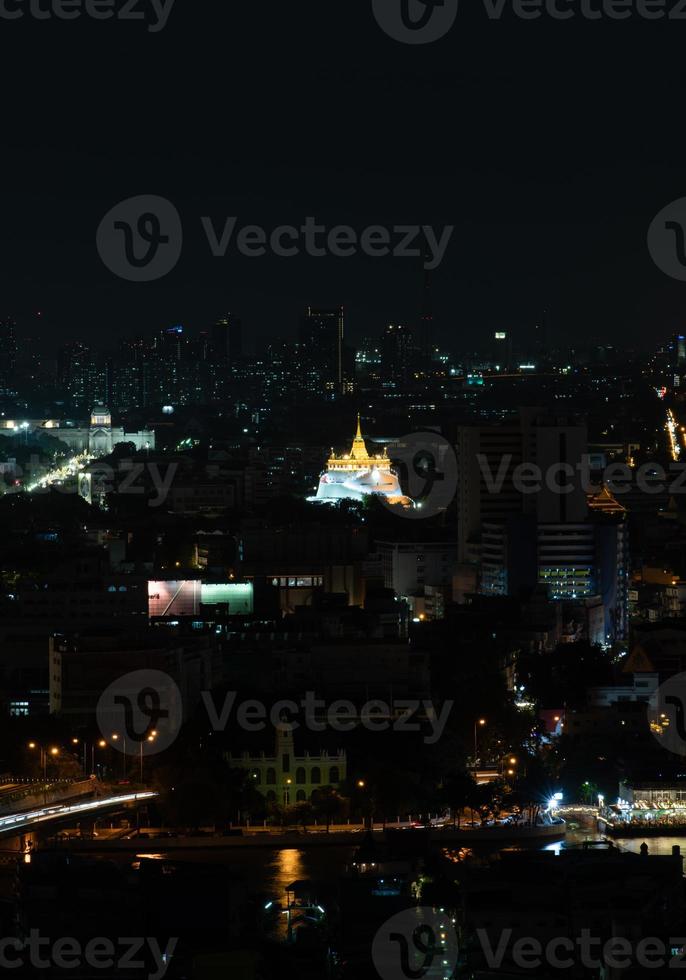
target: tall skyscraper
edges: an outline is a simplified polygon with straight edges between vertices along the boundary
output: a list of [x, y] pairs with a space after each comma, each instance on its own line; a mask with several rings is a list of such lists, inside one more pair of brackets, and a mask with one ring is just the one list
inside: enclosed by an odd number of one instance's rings
[[220, 317], [212, 327], [210, 345], [211, 352], [209, 357], [216, 362], [234, 364], [243, 356], [243, 331], [241, 318], [229, 313]]
[[494, 338], [493, 361], [503, 370], [508, 370], [512, 368], [513, 364], [513, 345], [511, 331], [495, 331]]
[[61, 347], [58, 356], [58, 385], [63, 395], [77, 406], [90, 408], [95, 403], [105, 401], [107, 386], [107, 373], [104, 362], [98, 359], [90, 348], [79, 341]]
[[110, 360], [107, 401], [117, 411], [124, 411], [147, 406], [149, 402], [150, 374], [150, 359], [151, 355], [150, 344], [142, 339], [120, 341], [118, 356]]
[[673, 365], [673, 383], [675, 388], [683, 387], [686, 382], [686, 335], [682, 334], [676, 334], [673, 339], [673, 355], [672, 359]]
[[6, 317], [0, 321], [0, 396], [13, 396], [17, 392], [16, 374], [17, 352], [16, 323], [13, 317]]
[[433, 306], [431, 290], [431, 271], [426, 267], [431, 255], [428, 244], [425, 239], [423, 253], [423, 261], [424, 265], [423, 274], [423, 285], [420, 338], [421, 346], [421, 354], [426, 364], [430, 362], [430, 355], [433, 337]]
[[159, 347], [162, 357], [171, 361], [181, 361], [183, 358], [187, 341], [183, 326], [179, 325], [175, 325], [163, 329], [159, 335]]
[[409, 328], [403, 325], [389, 324], [383, 331], [381, 339], [381, 371], [383, 381], [398, 384], [406, 383], [411, 377], [413, 365], [416, 361], [416, 352], [412, 333]]
[[368, 337], [363, 339], [356, 353], [356, 374], [359, 380], [364, 384], [373, 383], [377, 383], [381, 380], [382, 366], [382, 360], [381, 345], [380, 341]]
[[336, 309], [316, 309], [309, 306], [300, 322], [299, 341], [303, 350], [307, 369], [306, 387], [316, 392], [334, 395], [343, 393], [345, 376], [344, 353], [344, 310], [342, 306]]
[[[588, 450], [586, 425], [578, 420], [551, 416], [538, 409], [522, 410], [518, 422], [506, 425], [460, 427], [458, 438], [458, 560], [461, 580], [486, 595], [522, 595], [539, 585], [551, 600], [588, 603], [600, 610], [594, 635], [596, 642], [611, 642], [625, 636], [628, 591], [626, 513], [609, 494], [594, 496], [591, 501], [584, 480]], [[525, 476], [517, 468], [528, 465]], [[524, 480], [530, 488], [523, 492]]]
[[547, 310], [543, 310], [540, 320], [535, 324], [534, 331], [534, 338], [533, 351], [534, 357], [540, 361], [547, 359], [548, 349], [548, 314]]

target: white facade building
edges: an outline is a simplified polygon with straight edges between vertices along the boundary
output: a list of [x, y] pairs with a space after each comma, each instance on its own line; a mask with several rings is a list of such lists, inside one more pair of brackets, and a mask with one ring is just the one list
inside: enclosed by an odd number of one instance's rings
[[123, 427], [113, 427], [110, 410], [104, 406], [96, 406], [93, 410], [88, 424], [80, 427], [69, 422], [51, 419], [31, 420], [0, 420], [0, 434], [10, 434], [20, 436], [25, 433], [29, 435], [42, 434], [51, 436], [63, 442], [77, 455], [86, 454], [94, 456], [102, 456], [109, 455], [118, 443], [132, 443], [137, 451], [155, 448], [155, 433], [151, 430], [144, 430], [136, 432], [126, 432]]
[[263, 753], [258, 756], [245, 752], [240, 756], [228, 755], [227, 760], [230, 767], [248, 772], [256, 790], [270, 802], [284, 806], [311, 800], [313, 793], [325, 786], [332, 786], [335, 790], [346, 779], [347, 771], [346, 751], [340, 750], [334, 756], [324, 752], [318, 755], [296, 755], [292, 730], [278, 729], [276, 737], [275, 755], [267, 756]]

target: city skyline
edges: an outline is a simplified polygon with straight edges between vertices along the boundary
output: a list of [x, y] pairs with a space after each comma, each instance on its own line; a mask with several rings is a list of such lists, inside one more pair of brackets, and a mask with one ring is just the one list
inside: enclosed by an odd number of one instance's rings
[[467, 980], [510, 977], [644, 980], [683, 966], [686, 939], [686, 187], [683, 107], [686, 0], [302, 0], [299, 4], [195, 3], [190, 0], [0, 0], [0, 76], [4, 82], [0, 246], [0, 969], [53, 980], [100, 975], [125, 980], [256, 977], [262, 980]]

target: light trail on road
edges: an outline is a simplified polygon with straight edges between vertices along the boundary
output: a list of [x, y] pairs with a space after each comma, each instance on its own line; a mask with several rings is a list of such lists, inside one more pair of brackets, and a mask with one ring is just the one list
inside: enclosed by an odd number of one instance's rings
[[679, 442], [679, 428], [673, 413], [672, 409], [667, 409], [667, 415], [666, 430], [667, 430], [670, 442], [670, 452], [674, 461], [678, 461], [681, 453], [681, 446]]
[[37, 480], [25, 487], [27, 492], [32, 493], [40, 489], [45, 489], [55, 483], [63, 482], [70, 477], [77, 476], [95, 457], [84, 453], [71, 458], [55, 469], [47, 472]]
[[49, 806], [45, 806], [33, 811], [0, 817], [0, 832], [9, 830], [22, 829], [33, 824], [39, 824], [67, 816], [76, 815], [97, 811], [113, 805], [149, 800], [159, 796], [156, 792], [149, 791], [141, 793], [134, 793], [75, 804]]

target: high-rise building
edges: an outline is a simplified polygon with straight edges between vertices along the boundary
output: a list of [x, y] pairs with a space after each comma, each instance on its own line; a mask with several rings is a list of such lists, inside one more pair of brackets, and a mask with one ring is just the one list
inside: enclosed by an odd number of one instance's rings
[[305, 372], [304, 385], [308, 390], [333, 396], [343, 393], [346, 375], [344, 349], [344, 310], [342, 306], [336, 309], [316, 309], [309, 306], [300, 322], [299, 340], [303, 351]]
[[159, 349], [162, 356], [165, 360], [180, 361], [183, 359], [186, 343], [186, 339], [184, 329], [182, 325], [175, 325], [163, 329], [159, 335]]
[[356, 352], [355, 365], [357, 378], [363, 383], [378, 383], [381, 379], [382, 362], [381, 347], [380, 342], [366, 336], [362, 341]]
[[243, 356], [243, 335], [242, 320], [233, 314], [226, 314], [218, 319], [212, 327], [210, 341], [210, 355], [213, 360], [223, 363], [233, 364]]
[[683, 387], [686, 383], [686, 335], [682, 334], [676, 334], [673, 339], [673, 383], [675, 388]]
[[76, 406], [90, 406], [94, 403], [104, 401], [107, 389], [107, 373], [104, 362], [98, 359], [92, 350], [81, 342], [74, 342], [62, 347], [58, 354], [58, 385], [64, 395]]
[[539, 360], [546, 359], [548, 352], [548, 314], [547, 310], [543, 310], [541, 317], [534, 326], [534, 334], [533, 353], [535, 358]]
[[16, 323], [13, 317], [6, 317], [0, 321], [0, 397], [5, 396], [11, 397], [16, 394], [17, 390], [16, 376], [17, 350]]
[[612, 642], [626, 637], [628, 597], [628, 547], [625, 509], [606, 491], [590, 496], [584, 481], [588, 451], [586, 425], [576, 420], [547, 415], [541, 410], [523, 410], [517, 423], [509, 425], [460, 427], [458, 441], [458, 558], [461, 582], [471, 579], [473, 587], [484, 594], [517, 596], [542, 586], [551, 601], [594, 602], [603, 609], [594, 638], [599, 642]]
[[149, 343], [142, 339], [121, 341], [117, 355], [108, 362], [108, 390], [107, 399], [109, 404], [118, 411], [128, 411], [132, 409], [146, 407], [149, 403], [150, 374], [149, 369], [151, 352]]
[[421, 357], [425, 364], [429, 363], [433, 339], [433, 304], [431, 288], [431, 273], [428, 267], [431, 255], [428, 242], [424, 236], [423, 261], [423, 279], [422, 306], [420, 320], [420, 351]]
[[390, 324], [384, 329], [381, 340], [382, 381], [397, 384], [406, 383], [411, 377], [413, 366], [416, 362], [416, 354], [412, 332], [404, 325]]
[[494, 337], [493, 359], [496, 366], [503, 370], [509, 370], [513, 365], [513, 348], [512, 335], [510, 331], [499, 330], [495, 332]]
[[[458, 561], [468, 563], [478, 557], [482, 525], [487, 524], [502, 524], [510, 514], [528, 513], [541, 523], [570, 523], [585, 519], [586, 501], [580, 465], [588, 448], [586, 426], [576, 420], [551, 417], [538, 409], [522, 409], [518, 420], [512, 424], [485, 426], [460, 426], [458, 433], [458, 457], [459, 469], [458, 492]], [[526, 463], [535, 464], [542, 473], [549, 473], [555, 466], [572, 467], [575, 475], [566, 478], [572, 492], [558, 493], [552, 481], [543, 478], [539, 492], [523, 494], [514, 483], [518, 466]]]

